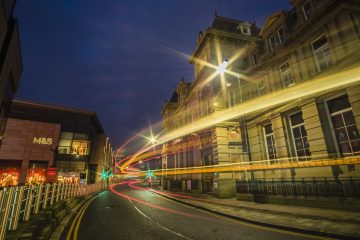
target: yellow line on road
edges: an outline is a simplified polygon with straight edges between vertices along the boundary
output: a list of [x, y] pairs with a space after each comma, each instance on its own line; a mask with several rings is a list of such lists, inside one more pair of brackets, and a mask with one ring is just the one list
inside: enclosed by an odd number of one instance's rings
[[[96, 196], [85, 202], [87, 203], [83, 205], [78, 213], [72, 222], [72, 223], [67, 235], [66, 240], [70, 240], [72, 235], [73, 231], [74, 230], [74, 236], [73, 239], [77, 239], [77, 234], [80, 223], [83, 216], [87, 208], [90, 204], [96, 197]], [[76, 226], [75, 231], [74, 228], [75, 226], [76, 223]]]

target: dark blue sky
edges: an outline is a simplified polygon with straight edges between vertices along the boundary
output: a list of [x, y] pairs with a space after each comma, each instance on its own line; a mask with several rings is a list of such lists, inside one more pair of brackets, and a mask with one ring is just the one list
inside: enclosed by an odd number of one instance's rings
[[170, 0], [32, 0], [18, 0], [15, 15], [19, 19], [22, 55], [24, 67], [18, 98], [96, 111], [108, 136], [110, 136], [112, 143], [116, 146], [142, 128], [148, 126], [149, 121], [155, 122], [160, 120], [160, 113], [164, 100], [169, 98], [176, 84], [183, 76], [187, 82], [193, 80], [193, 66], [189, 64], [187, 59], [178, 56], [165, 49], [170, 48], [189, 54], [193, 51], [199, 30], [205, 30], [213, 22], [215, 9], [219, 15], [249, 21], [256, 21], [260, 27], [269, 15], [281, 9], [289, 9], [288, 0]]

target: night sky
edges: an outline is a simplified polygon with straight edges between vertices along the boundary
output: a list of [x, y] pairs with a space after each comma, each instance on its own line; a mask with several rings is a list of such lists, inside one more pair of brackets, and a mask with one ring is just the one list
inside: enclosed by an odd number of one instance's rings
[[267, 16], [282, 9], [289, 9], [288, 0], [177, 0], [60, 0], [18, 0], [15, 15], [19, 20], [22, 56], [24, 68], [17, 98], [96, 111], [104, 128], [112, 143], [116, 147], [139, 130], [161, 119], [160, 113], [165, 99], [169, 99], [178, 81], [183, 77], [187, 81], [193, 81], [193, 67], [186, 58], [176, 55], [171, 49], [189, 54], [193, 52], [198, 32], [211, 25], [216, 10], [218, 15], [247, 21], [256, 21], [258, 26], [262, 26]]

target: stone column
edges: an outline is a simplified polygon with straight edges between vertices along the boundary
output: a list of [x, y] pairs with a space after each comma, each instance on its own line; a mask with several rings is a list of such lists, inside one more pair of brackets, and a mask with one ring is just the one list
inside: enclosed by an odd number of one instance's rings
[[[214, 149], [213, 147], [214, 161], [215, 164], [225, 164], [230, 163], [228, 144], [228, 138], [227, 133], [228, 135], [227, 129], [224, 127], [217, 126], [214, 132], [213, 141]], [[217, 173], [215, 175], [213, 189], [214, 193], [220, 198], [228, 198], [236, 196], [236, 185], [235, 181], [232, 177], [232, 173]]]
[[305, 127], [307, 134], [307, 138], [310, 146], [310, 150], [312, 158], [313, 159], [323, 158], [327, 158], [328, 157], [328, 153], [321, 124], [318, 111], [315, 100], [314, 100], [309, 103], [306, 104], [301, 107], [303, 119], [304, 119]]

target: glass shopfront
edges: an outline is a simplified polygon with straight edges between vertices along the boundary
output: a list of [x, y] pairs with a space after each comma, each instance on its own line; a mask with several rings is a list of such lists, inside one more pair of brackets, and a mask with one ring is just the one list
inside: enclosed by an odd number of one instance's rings
[[36, 161], [30, 161], [27, 173], [26, 180], [26, 184], [30, 185], [35, 184], [37, 185], [46, 183], [47, 179], [47, 174], [48, 162]]
[[0, 187], [14, 186], [18, 185], [20, 173], [20, 168], [0, 168]]
[[58, 152], [60, 154], [64, 154], [79, 155], [83, 156], [84, 155], [89, 155], [90, 151], [90, 143], [89, 136], [86, 134], [77, 133], [69, 132], [62, 132], [61, 135], [59, 143]]
[[86, 182], [86, 173], [84, 172], [69, 172], [59, 171], [58, 174], [58, 182], [63, 183], [70, 183], [81, 184], [85, 184]]

